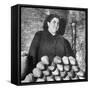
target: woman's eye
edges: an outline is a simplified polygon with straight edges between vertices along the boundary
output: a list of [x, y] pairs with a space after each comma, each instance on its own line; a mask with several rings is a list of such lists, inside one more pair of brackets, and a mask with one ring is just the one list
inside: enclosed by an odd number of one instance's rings
[[57, 21], [52, 22], [55, 24], [56, 22]]
[[55, 24], [59, 25], [59, 23], [55, 21], [52, 23]]

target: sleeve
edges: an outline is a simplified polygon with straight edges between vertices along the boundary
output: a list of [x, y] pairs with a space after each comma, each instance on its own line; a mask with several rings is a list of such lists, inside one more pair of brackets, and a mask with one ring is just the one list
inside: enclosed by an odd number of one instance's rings
[[40, 33], [41, 32], [37, 32], [34, 37], [31, 43], [31, 45], [29, 49], [29, 52], [27, 58], [28, 68], [29, 72], [32, 72], [32, 70], [36, 65], [37, 61], [38, 63], [37, 59], [38, 49], [39, 45]]
[[69, 42], [67, 42], [69, 41], [65, 39], [65, 44], [66, 56], [71, 56], [75, 57], [74, 53]]

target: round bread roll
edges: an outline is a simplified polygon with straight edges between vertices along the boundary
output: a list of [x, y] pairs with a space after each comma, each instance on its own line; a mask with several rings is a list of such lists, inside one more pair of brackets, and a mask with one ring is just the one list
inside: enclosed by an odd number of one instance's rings
[[42, 62], [38, 62], [36, 66], [38, 68], [41, 70], [44, 70], [45, 68]]
[[83, 77], [84, 76], [84, 72], [81, 70], [75, 74], [79, 75], [77, 76], [82, 76]]
[[70, 77], [68, 75], [67, 77], [63, 78], [63, 80], [70, 80]]
[[51, 71], [55, 70], [55, 66], [53, 65], [49, 66], [48, 65], [48, 69]]
[[74, 78], [76, 75], [74, 71], [72, 70], [68, 72], [67, 73], [70, 78]]
[[43, 78], [37, 78], [36, 82], [44, 82], [46, 80]]
[[38, 77], [36, 78], [41, 77], [42, 73], [40, 70], [41, 69], [35, 68], [34, 67], [33, 72], [34, 77]]
[[63, 65], [61, 64], [57, 64], [57, 68], [59, 71], [63, 71]]
[[52, 70], [52, 75], [59, 75], [59, 72], [57, 68], [53, 71]]
[[70, 66], [68, 65], [64, 65], [64, 70], [66, 71], [70, 71]]
[[46, 76], [50, 75], [50, 71], [48, 70], [43, 71], [41, 72]]
[[69, 64], [69, 61], [67, 56], [64, 56], [62, 59], [63, 63], [65, 64]]
[[60, 81], [61, 79], [61, 77], [60, 76], [56, 76], [54, 77], [56, 81]]
[[67, 77], [63, 78], [63, 80], [70, 80], [70, 77], [69, 76], [65, 76]]
[[60, 75], [62, 78], [66, 76], [68, 74], [64, 71], [59, 73], [61, 74]]
[[57, 64], [62, 62], [60, 57], [59, 56], [55, 56], [53, 60], [54, 63]]
[[76, 59], [74, 57], [70, 56], [69, 55], [69, 60], [71, 65], [75, 65], [76, 63]]
[[41, 60], [43, 64], [48, 65], [49, 65], [49, 60], [48, 56], [45, 56], [41, 57]]
[[80, 76], [77, 78], [81, 79], [85, 79], [85, 77]]
[[51, 76], [47, 76], [46, 79], [48, 81], [54, 81], [53, 77]]
[[67, 73], [69, 77], [73, 77], [73, 73], [71, 72], [67, 72]]
[[72, 70], [76, 72], [80, 71], [79, 70], [79, 67], [77, 66], [72, 66]]
[[22, 83], [33, 82], [34, 78], [32, 73], [31, 73], [27, 75], [24, 80], [21, 81]]

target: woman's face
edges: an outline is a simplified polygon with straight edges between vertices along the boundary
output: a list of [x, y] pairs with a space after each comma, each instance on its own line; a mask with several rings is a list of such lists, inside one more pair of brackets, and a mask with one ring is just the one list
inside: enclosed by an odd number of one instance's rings
[[59, 28], [59, 19], [55, 17], [49, 22], [47, 22], [48, 26], [48, 29], [51, 34], [55, 35], [56, 34], [56, 30], [57, 32]]

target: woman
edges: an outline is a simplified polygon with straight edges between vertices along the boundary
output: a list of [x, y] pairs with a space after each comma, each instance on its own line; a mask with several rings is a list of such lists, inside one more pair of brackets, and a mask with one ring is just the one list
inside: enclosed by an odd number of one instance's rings
[[31, 72], [34, 67], [36, 66], [37, 62], [39, 62], [42, 56], [48, 56], [51, 63], [53, 59], [56, 56], [62, 57], [65, 56], [73, 56], [74, 58], [74, 55], [70, 45], [68, 41], [63, 37], [61, 36], [63, 35], [65, 31], [66, 22], [62, 17], [61, 19], [58, 15], [52, 14], [48, 16], [47, 16], [46, 20], [44, 22], [43, 29], [45, 30], [37, 32], [35, 35], [33, 40], [32, 41], [28, 55], [27, 60], [28, 58], [28, 62], [30, 62], [29, 68], [29, 72]]

